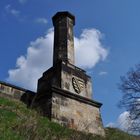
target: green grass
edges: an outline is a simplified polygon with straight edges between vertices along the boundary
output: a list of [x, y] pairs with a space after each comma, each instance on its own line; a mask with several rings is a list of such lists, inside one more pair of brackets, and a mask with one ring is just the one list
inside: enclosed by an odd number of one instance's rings
[[136, 138], [124, 132], [117, 129], [109, 128], [105, 128], [106, 136], [107, 137], [103, 138], [98, 136], [92, 136], [91, 134], [87, 134], [69, 129], [63, 127], [56, 123], [52, 122], [51, 122], [45, 117], [43, 117], [38, 114], [33, 110], [27, 109], [25, 105], [19, 101], [13, 100], [15, 99], [10, 99], [2, 97], [0, 97], [0, 140], [136, 140]]

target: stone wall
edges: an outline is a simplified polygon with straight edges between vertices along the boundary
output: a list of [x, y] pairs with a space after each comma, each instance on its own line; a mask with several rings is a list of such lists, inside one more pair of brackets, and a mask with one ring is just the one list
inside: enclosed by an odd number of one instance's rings
[[31, 106], [33, 98], [34, 98], [35, 94], [35, 92], [19, 87], [5, 82], [0, 81], [0, 97], [7, 97], [16, 99], [21, 101], [27, 105], [27, 107]]
[[1, 94], [0, 92], [1, 96], [8, 96], [12, 98], [14, 98], [20, 100], [21, 96], [25, 93], [26, 90], [22, 88], [17, 87], [8, 83], [2, 82], [0, 82], [0, 90]]

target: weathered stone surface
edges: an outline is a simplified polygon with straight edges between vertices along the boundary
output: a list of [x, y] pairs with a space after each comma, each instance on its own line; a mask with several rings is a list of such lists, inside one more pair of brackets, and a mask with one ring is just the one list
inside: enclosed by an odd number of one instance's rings
[[0, 81], [0, 97], [6, 97], [13, 98], [19, 100], [23, 102], [29, 107], [32, 103], [32, 101], [36, 93], [32, 91], [16, 86], [5, 82]]
[[59, 123], [63, 125], [77, 130], [93, 133], [93, 134], [104, 135], [104, 131], [102, 122], [100, 114], [100, 110], [98, 107], [94, 106], [81, 102], [78, 101], [70, 98], [65, 97], [59, 94], [53, 93], [52, 98], [52, 120]]
[[[63, 62], [59, 62], [59, 63], [51, 68], [45, 72], [44, 72], [42, 77], [39, 79], [38, 84], [38, 88], [37, 90], [39, 94], [49, 89], [52, 85], [63, 89], [71, 92], [91, 99], [92, 97], [92, 84], [90, 76], [87, 75], [84, 70], [81, 69], [73, 65]], [[76, 85], [80, 88], [80, 92], [79, 93], [75, 90], [74, 81], [73, 83], [73, 78], [77, 81]]]
[[8, 96], [16, 99], [20, 99], [21, 97], [26, 91], [25, 89], [12, 85], [8, 83], [4, 82], [1, 81], [0, 84], [0, 90], [1, 94], [5, 95], [3, 96]]
[[95, 134], [104, 135], [104, 131], [102, 121], [100, 114], [100, 108], [102, 104], [92, 100], [92, 84], [90, 76], [87, 75], [85, 71], [75, 66], [74, 65], [74, 53], [73, 30], [73, 25], [75, 24], [75, 20], [74, 16], [67, 12], [59, 12], [53, 17], [54, 31], [54, 48], [53, 67], [43, 73], [43, 75], [38, 81], [38, 86], [37, 93], [34, 99], [34, 106], [39, 107], [44, 115], [50, 118], [50, 120], [55, 121], [59, 123], [68, 127], [82, 131], [89, 132]]
[[68, 65], [63, 62], [61, 66], [62, 67], [61, 70], [61, 88], [65, 90], [69, 91], [73, 93], [78, 94], [81, 96], [83, 96], [91, 99], [92, 97], [92, 87], [91, 78], [81, 69], [69, 64]]
[[73, 26], [75, 23], [75, 17], [68, 12], [59, 12], [51, 19], [53, 19], [54, 31], [54, 50], [53, 61], [53, 65], [54, 65], [59, 61], [63, 61], [68, 62], [72, 64], [74, 64], [74, 47], [73, 30]]

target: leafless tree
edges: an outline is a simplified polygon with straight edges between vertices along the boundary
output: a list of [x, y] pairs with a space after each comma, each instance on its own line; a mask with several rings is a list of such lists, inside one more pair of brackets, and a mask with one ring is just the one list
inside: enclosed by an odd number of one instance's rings
[[136, 134], [140, 134], [140, 64], [139, 64], [134, 67], [136, 68], [131, 68], [126, 75], [127, 76], [121, 76], [121, 81], [119, 85], [119, 89], [123, 92], [122, 100], [120, 101], [119, 106], [122, 107], [127, 108], [125, 109], [129, 112], [131, 121], [130, 124], [131, 122], [130, 128], [128, 128], [128, 131], [132, 132]]

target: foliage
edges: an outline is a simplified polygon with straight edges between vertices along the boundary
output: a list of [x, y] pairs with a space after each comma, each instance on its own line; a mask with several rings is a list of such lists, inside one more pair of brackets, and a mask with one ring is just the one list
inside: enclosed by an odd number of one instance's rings
[[63, 127], [56, 123], [52, 122], [51, 122], [45, 117], [43, 117], [39, 115], [33, 110], [27, 109], [25, 105], [22, 103], [18, 101], [12, 99], [2, 98], [1, 96], [0, 101], [0, 140], [121, 140], [119, 139], [128, 140], [135, 140], [133, 136], [131, 136], [128, 134], [116, 129], [112, 128], [106, 128], [106, 137], [94, 136], [91, 134], [87, 134], [69, 129]]
[[125, 107], [128, 112], [129, 112], [130, 116], [129, 115], [131, 122], [129, 123], [131, 123], [128, 129], [128, 131], [138, 134], [140, 134], [140, 64], [138, 65], [136, 65], [135, 69], [130, 69], [126, 75], [127, 76], [122, 76], [121, 79], [121, 83], [119, 85], [120, 90], [123, 92], [123, 96], [122, 99], [119, 104], [121, 108], [122, 107]]

